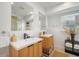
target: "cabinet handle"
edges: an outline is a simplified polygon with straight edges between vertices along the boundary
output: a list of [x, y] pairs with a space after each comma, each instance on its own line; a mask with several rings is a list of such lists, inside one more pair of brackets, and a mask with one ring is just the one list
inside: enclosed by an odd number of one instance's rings
[[42, 41], [37, 42], [40, 43]]
[[31, 45], [27, 47], [30, 47], [34, 45], [34, 44]]

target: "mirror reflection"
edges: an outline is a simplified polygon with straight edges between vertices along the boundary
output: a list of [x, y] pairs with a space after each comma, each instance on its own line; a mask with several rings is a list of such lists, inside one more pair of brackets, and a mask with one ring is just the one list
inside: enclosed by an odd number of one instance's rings
[[41, 30], [44, 30], [45, 32], [46, 28], [46, 16], [39, 12], [39, 18], [40, 22]]
[[33, 13], [33, 8], [27, 4], [21, 2], [21, 3], [14, 2], [16, 3], [12, 4], [11, 8], [12, 6], [12, 10], [11, 23], [11, 30], [14, 31], [18, 31], [27, 30], [31, 30], [31, 24], [33, 21], [33, 17], [34, 11]]

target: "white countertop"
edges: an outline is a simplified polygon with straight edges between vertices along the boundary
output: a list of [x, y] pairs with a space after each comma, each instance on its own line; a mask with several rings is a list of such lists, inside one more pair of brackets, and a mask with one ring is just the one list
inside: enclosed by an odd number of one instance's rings
[[41, 38], [29, 38], [27, 39], [23, 40], [25, 39], [21, 40], [20, 40], [16, 42], [11, 42], [11, 46], [15, 48], [17, 50], [19, 50], [26, 47], [30, 45], [38, 42], [42, 40]]
[[49, 37], [54, 35], [51, 34], [46, 34], [41, 36], [45, 37]]
[[8, 46], [9, 46], [9, 44], [10, 40], [8, 36], [0, 36], [0, 48], [2, 48]]

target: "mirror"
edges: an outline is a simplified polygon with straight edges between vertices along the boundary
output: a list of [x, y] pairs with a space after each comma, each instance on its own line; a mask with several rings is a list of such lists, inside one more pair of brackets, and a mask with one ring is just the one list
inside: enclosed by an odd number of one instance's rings
[[15, 2], [15, 3], [11, 5], [12, 9], [11, 23], [11, 30], [14, 31], [22, 31], [31, 30], [31, 23], [33, 22], [34, 16], [33, 18], [34, 11], [33, 13], [33, 8], [27, 4], [23, 2]]
[[11, 16], [11, 29], [12, 31], [15, 30], [13, 31], [17, 30], [17, 17], [15, 16]]
[[39, 12], [39, 18], [40, 22], [41, 30], [44, 30], [45, 32], [46, 28], [46, 16]]

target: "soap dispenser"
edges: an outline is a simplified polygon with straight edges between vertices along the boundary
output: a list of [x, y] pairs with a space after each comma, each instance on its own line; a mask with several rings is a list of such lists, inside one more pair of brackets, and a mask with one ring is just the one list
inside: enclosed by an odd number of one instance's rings
[[11, 42], [16, 42], [16, 35], [14, 34], [11, 38]]

